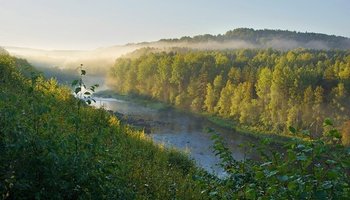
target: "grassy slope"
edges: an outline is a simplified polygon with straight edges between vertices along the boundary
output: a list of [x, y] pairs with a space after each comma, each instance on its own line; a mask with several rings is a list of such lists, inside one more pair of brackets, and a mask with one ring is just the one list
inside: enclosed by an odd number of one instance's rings
[[192, 178], [198, 171], [187, 157], [173, 150], [168, 150], [154, 144], [140, 132], [134, 131], [103, 110], [96, 109], [86, 106], [78, 106], [78, 101], [72, 97], [70, 89], [59, 87], [54, 80], [47, 81], [41, 78], [29, 80], [20, 75], [15, 68], [14, 59], [5, 55], [0, 55], [0, 182], [0, 192], [1, 198], [30, 199], [34, 198], [53, 199], [102, 199], [169, 199], [173, 198], [184, 199], [188, 198], [197, 199], [203, 199], [205, 194], [201, 194], [202, 188]]

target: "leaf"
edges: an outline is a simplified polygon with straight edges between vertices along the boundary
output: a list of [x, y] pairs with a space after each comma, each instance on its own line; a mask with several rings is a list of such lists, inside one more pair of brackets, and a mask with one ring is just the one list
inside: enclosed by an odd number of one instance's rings
[[282, 175], [284, 176], [278, 176], [278, 179], [283, 182], [287, 181], [289, 178], [287, 175]]
[[257, 173], [256, 171], [256, 176], [255, 176], [257, 180], [263, 179], [264, 177], [264, 173], [262, 171], [258, 171]]
[[303, 135], [310, 136], [311, 135], [309, 130], [305, 130], [301, 131]]
[[271, 143], [271, 139], [269, 138], [265, 138], [262, 140], [262, 144], [267, 145], [269, 145]]
[[273, 176], [277, 174], [278, 172], [279, 171], [275, 170], [273, 171], [272, 171], [268, 173], [267, 173], [266, 177], [268, 177], [268, 178]]
[[296, 189], [297, 187], [297, 183], [294, 181], [290, 182], [289, 182], [287, 186], [290, 191], [292, 191]]
[[323, 126], [333, 126], [333, 123], [330, 118], [326, 118], [323, 123]]
[[327, 199], [327, 193], [325, 191], [319, 190], [315, 192], [315, 195], [316, 199]]
[[78, 86], [75, 90], [75, 94], [78, 94], [81, 90], [80, 86], [79, 88]]
[[333, 186], [331, 181], [325, 181], [322, 185], [323, 189], [329, 189], [333, 187], [331, 186]]
[[297, 156], [297, 160], [302, 161], [308, 160], [307, 159], [307, 158], [304, 154], [300, 154], [302, 155]]
[[337, 162], [333, 160], [329, 159], [325, 161], [327, 162], [325, 163], [330, 164], [336, 164]]
[[333, 128], [332, 133], [333, 131], [332, 136], [338, 139], [341, 139], [342, 137], [341, 133], [337, 130], [335, 128], [334, 130]]
[[256, 199], [256, 190], [252, 188], [249, 188], [249, 189], [245, 191], [245, 194], [248, 199]]
[[74, 86], [78, 84], [79, 80], [74, 80], [71, 85]]
[[210, 192], [209, 195], [210, 196], [214, 196], [218, 194], [218, 192], [216, 191], [212, 191], [214, 192]]
[[296, 134], [296, 129], [294, 127], [290, 126], [288, 128], [291, 133]]
[[327, 172], [327, 177], [332, 178], [330, 179], [334, 179], [338, 176], [338, 172], [335, 170], [331, 170]]
[[272, 162], [266, 162], [260, 165], [262, 167], [267, 166], [272, 164]]

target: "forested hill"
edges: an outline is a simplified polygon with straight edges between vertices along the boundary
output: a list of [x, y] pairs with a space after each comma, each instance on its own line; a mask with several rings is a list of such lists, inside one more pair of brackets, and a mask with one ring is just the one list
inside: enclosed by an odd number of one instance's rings
[[226, 43], [227, 48], [227, 42], [233, 41], [237, 42], [231, 46], [243, 47], [256, 48], [266, 48], [289, 49], [299, 48], [320, 49], [350, 49], [350, 39], [346, 37], [317, 33], [301, 32], [282, 30], [268, 30], [270, 29], [257, 30], [246, 28], [239, 28], [232, 30], [228, 31], [224, 34], [212, 35], [209, 34], [199, 35], [192, 37], [183, 37], [179, 39], [163, 39], [159, 42], [166, 42], [175, 43], [179, 42], [194, 43], [202, 43], [213, 42]]

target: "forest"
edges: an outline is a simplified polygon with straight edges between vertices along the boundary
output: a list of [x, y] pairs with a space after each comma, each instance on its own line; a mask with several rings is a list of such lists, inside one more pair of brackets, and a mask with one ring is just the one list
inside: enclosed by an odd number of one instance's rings
[[[121, 123], [117, 117], [103, 109], [97, 109], [74, 97], [72, 87], [59, 85], [55, 79], [45, 79], [26, 60], [15, 58], [4, 52], [0, 53], [0, 192], [1, 199], [255, 199], [259, 198], [266, 199], [346, 199], [350, 196], [349, 173], [350, 160], [348, 158], [350, 151], [341, 144], [341, 135], [337, 128], [340, 120], [344, 119], [348, 108], [344, 99], [346, 94], [338, 91], [345, 91], [348, 86], [348, 53], [343, 51], [331, 52], [301, 50], [286, 52], [267, 50], [239, 50], [241, 51], [219, 52], [151, 53], [138, 58], [122, 58], [117, 60], [111, 79], [116, 89], [128, 93], [150, 94], [154, 97], [182, 108], [189, 108], [196, 112], [206, 112], [258, 127], [263, 130], [280, 131], [284, 134], [288, 122], [291, 126], [287, 130], [296, 135], [303, 126], [316, 130], [323, 129], [323, 137], [319, 140], [317, 132], [312, 132], [308, 141], [292, 140], [285, 144], [280, 152], [269, 149], [271, 140], [261, 140], [261, 145], [252, 148], [259, 156], [259, 160], [235, 160], [222, 137], [213, 130], [208, 130], [213, 140], [213, 150], [220, 159], [220, 165], [226, 172], [226, 178], [219, 178], [198, 167], [184, 154], [176, 150], [156, 144], [141, 131], [136, 131], [126, 124]], [[309, 126], [300, 120], [308, 119], [300, 106], [303, 101], [309, 102], [309, 109], [319, 113], [319, 118], [310, 115], [310, 120], [316, 120], [316, 126]], [[272, 121], [265, 124], [254, 124], [258, 118]], [[321, 122], [323, 116], [331, 116], [335, 116], [338, 122], [327, 119]], [[321, 108], [337, 109], [337, 112], [324, 113]], [[305, 78], [291, 83], [291, 77], [301, 77]], [[299, 111], [299, 118], [291, 114], [295, 110]], [[263, 109], [257, 110], [256, 104], [262, 105]], [[313, 80], [326, 80], [324, 84]], [[81, 75], [85, 75], [86, 71], [81, 70]], [[296, 64], [290, 67], [289, 62]], [[317, 58], [320, 62], [314, 63]], [[262, 94], [267, 94], [264, 99]]]
[[[176, 107], [226, 119], [253, 131], [283, 135], [290, 135], [290, 127], [294, 127], [299, 132], [291, 136], [318, 138], [324, 137], [323, 121], [328, 117], [334, 121], [336, 127], [342, 130], [338, 140], [349, 146], [350, 142], [349, 121], [350, 103], [349, 99], [350, 79], [350, 51], [332, 50], [331, 51], [298, 49], [288, 51], [249, 49], [218, 51], [183, 50], [167, 52], [162, 52], [152, 49], [143, 49], [144, 54], [137, 57], [130, 55], [118, 59], [109, 74], [109, 85], [116, 91], [120, 93], [138, 94], [168, 103]], [[134, 53], [139, 55], [140, 51]]]

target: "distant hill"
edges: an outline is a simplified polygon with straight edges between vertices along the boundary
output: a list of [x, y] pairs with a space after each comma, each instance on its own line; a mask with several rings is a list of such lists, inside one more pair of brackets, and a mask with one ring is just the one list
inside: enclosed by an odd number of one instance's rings
[[[330, 35], [318, 33], [300, 32], [283, 30], [271, 30], [269, 29], [257, 30], [246, 28], [240, 28], [228, 31], [224, 34], [214, 35], [207, 34], [203, 35], [199, 35], [192, 37], [183, 37], [179, 39], [163, 39], [159, 42], [174, 43], [187, 43], [191, 44], [200, 43], [207, 43], [214, 42], [218, 43], [225, 44], [236, 41], [236, 47], [243, 46], [250, 48], [264, 48], [287, 49], [301, 48], [314, 49], [350, 49], [350, 38], [340, 36]], [[234, 47], [233, 43], [231, 47]]]
[[228, 31], [224, 34], [214, 35], [207, 34], [190, 37], [184, 37], [177, 39], [163, 39], [156, 41], [137, 43], [132, 43], [124, 45], [117, 45], [90, 50], [47, 50], [5, 46], [4, 50], [0, 49], [0, 52], [8, 52], [12, 55], [21, 58], [27, 59], [29, 63], [42, 69], [47, 68], [55, 70], [65, 69], [74, 70], [82, 63], [86, 66], [88, 71], [93, 74], [104, 75], [114, 64], [117, 58], [124, 55], [131, 55], [128, 53], [139, 50], [132, 54], [134, 56], [140, 55], [146, 51], [173, 51], [190, 50], [194, 49], [199, 50], [217, 50], [234, 49], [251, 48], [249, 49], [259, 48], [263, 49], [270, 48], [281, 50], [286, 50], [299, 48], [328, 50], [329, 49], [342, 49], [340, 50], [350, 49], [350, 39], [345, 37], [315, 33], [307, 33], [279, 30], [257, 30], [245, 28], [241, 28]]

